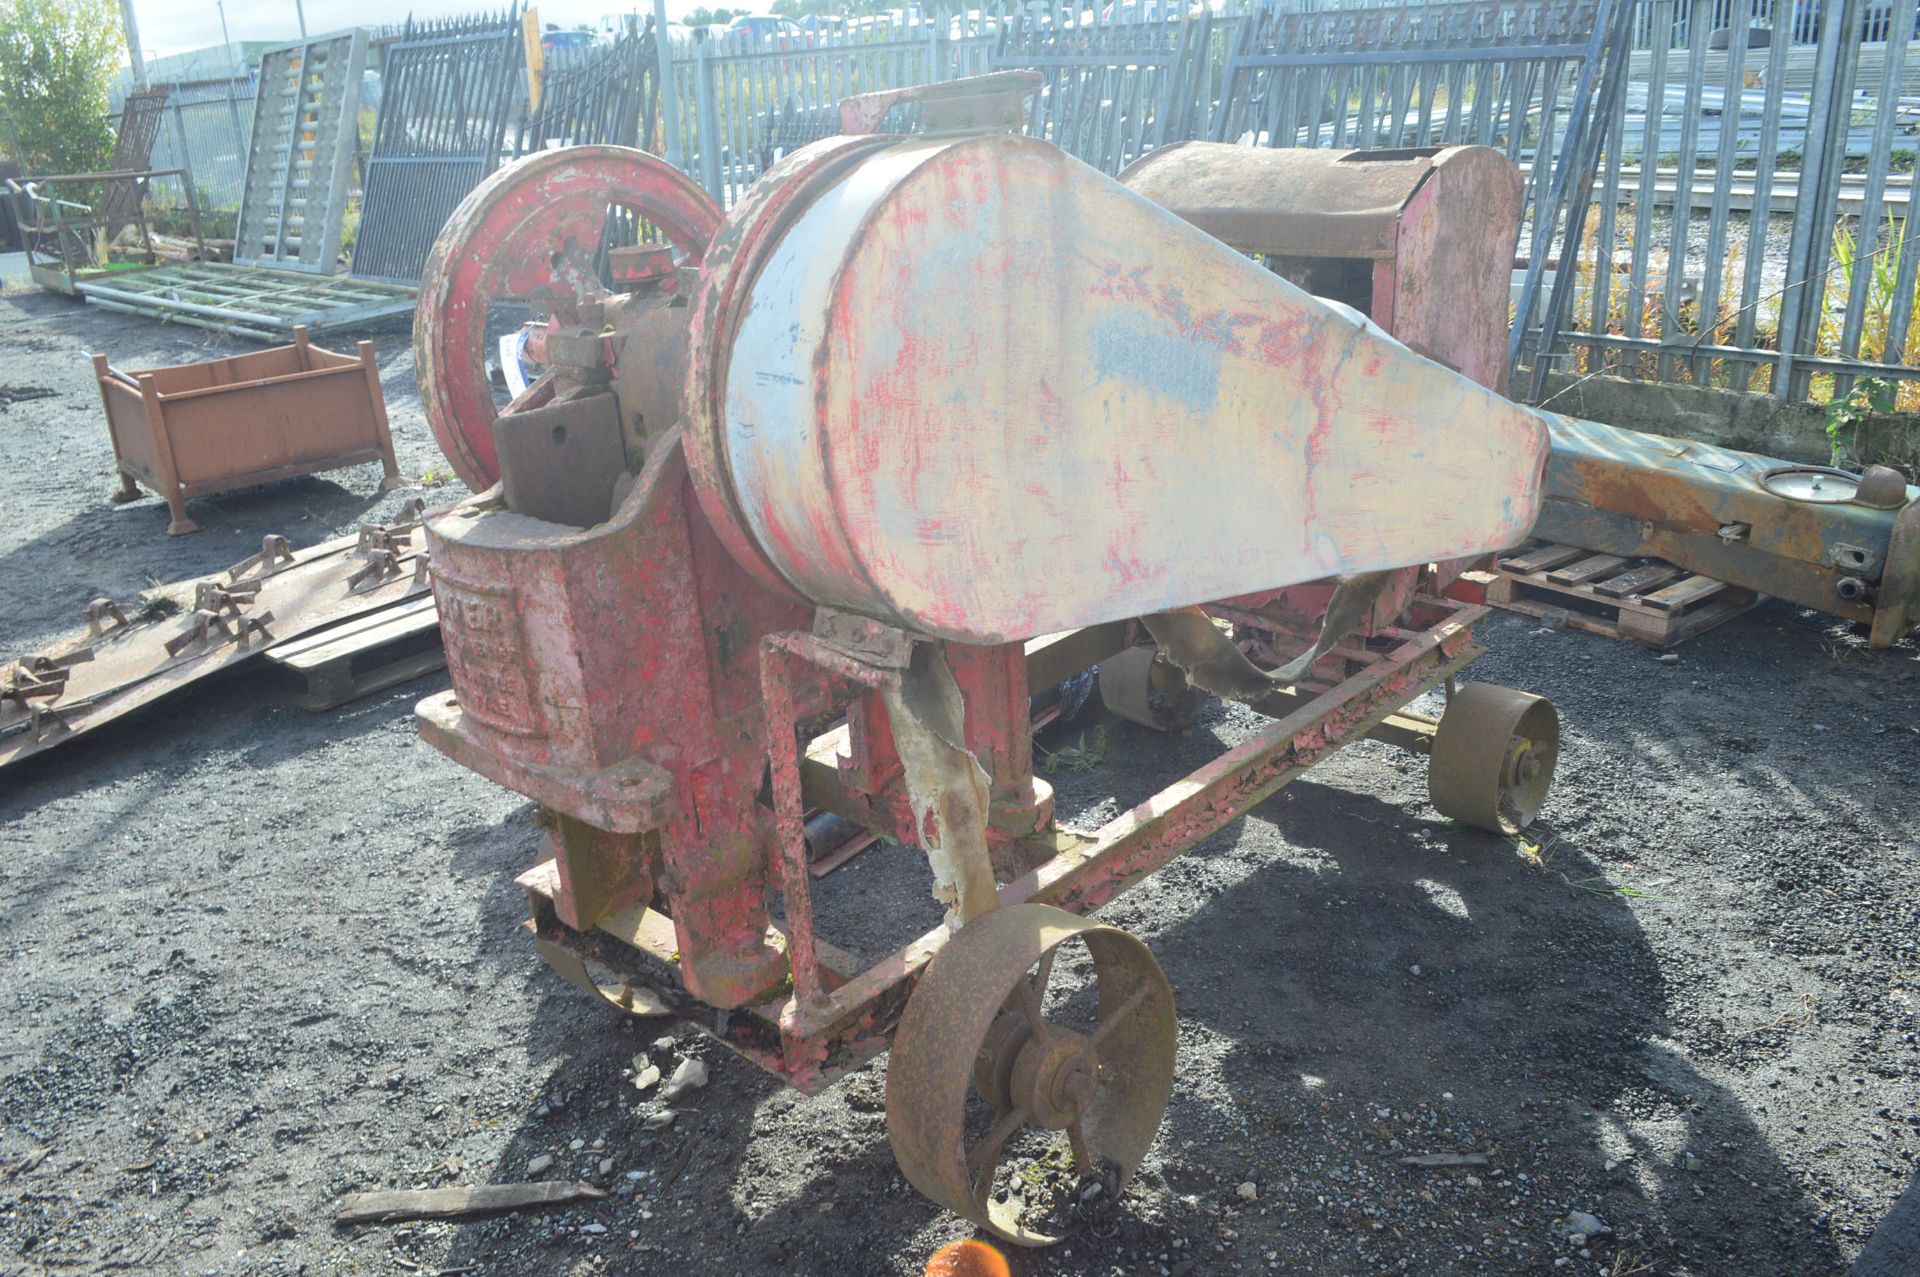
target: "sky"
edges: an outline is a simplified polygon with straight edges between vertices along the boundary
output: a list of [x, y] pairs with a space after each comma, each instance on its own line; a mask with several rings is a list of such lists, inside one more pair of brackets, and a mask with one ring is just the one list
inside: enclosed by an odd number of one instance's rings
[[[132, 0], [143, 51], [152, 56], [190, 51], [222, 43], [220, 12], [214, 0]], [[316, 35], [357, 25], [380, 25], [403, 21], [410, 10], [415, 17], [435, 17], [486, 10], [504, 10], [504, 0], [304, 0], [308, 34]], [[292, 0], [225, 0], [226, 23], [231, 40], [296, 40], [301, 33]], [[596, 21], [602, 14], [631, 11], [635, 0], [544, 0], [537, 4], [541, 21], [569, 26]], [[669, 18], [679, 18], [702, 0], [666, 0]], [[640, 0], [643, 13], [651, 12], [651, 0]]]

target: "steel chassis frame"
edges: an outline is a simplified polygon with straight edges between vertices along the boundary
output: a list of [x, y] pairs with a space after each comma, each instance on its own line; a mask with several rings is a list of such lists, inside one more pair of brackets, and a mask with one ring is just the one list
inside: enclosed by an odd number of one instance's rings
[[[804, 1093], [815, 1093], [885, 1049], [921, 973], [955, 933], [943, 923], [869, 965], [818, 935], [813, 924], [811, 886], [799, 819], [803, 802], [843, 813], [861, 808], [865, 797], [847, 794], [834, 733], [817, 738], [803, 756], [778, 744], [795, 740], [793, 705], [815, 703], [807, 693], [836, 678], [863, 691], [883, 685], [889, 673], [845, 645], [802, 634], [775, 634], [764, 640], [761, 662], [768, 712], [767, 738], [774, 743], [774, 801], [786, 919], [775, 938], [788, 952], [793, 978], [787, 994], [727, 1011], [692, 996], [678, 977], [675, 929], [666, 914], [641, 906], [612, 913], [584, 934], [561, 923], [553, 902], [561, 887], [556, 862], [546, 860], [517, 879], [533, 903], [528, 927], [543, 948], [603, 967], [620, 982], [647, 990], [672, 1011]], [[1488, 608], [1419, 592], [1399, 625], [1342, 643], [1313, 672], [1339, 668], [1336, 679], [1309, 681], [1259, 707], [1276, 718], [1263, 730], [1089, 834], [1055, 827], [1044, 792], [1035, 805], [1041, 829], [1012, 837], [1033, 866], [997, 889], [1000, 906], [1036, 901], [1084, 915], [1128, 889], [1354, 740], [1369, 737], [1419, 753], [1429, 753], [1437, 720], [1404, 711], [1409, 702], [1452, 678], [1482, 652], [1471, 632]], [[1027, 643], [1022, 680], [1040, 688], [1117, 653], [1133, 642], [1133, 623], [1124, 621]], [[1026, 741], [1025, 688], [1020, 687], [1014, 738]], [[996, 811], [1007, 772], [988, 763], [996, 782]], [[969, 695], [969, 723], [983, 707]]]

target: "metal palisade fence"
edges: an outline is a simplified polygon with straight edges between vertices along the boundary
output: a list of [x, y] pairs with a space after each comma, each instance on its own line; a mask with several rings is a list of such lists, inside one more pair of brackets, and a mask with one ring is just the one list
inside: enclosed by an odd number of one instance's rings
[[834, 106], [845, 95], [1010, 67], [1035, 67], [1047, 78], [1032, 107], [1031, 130], [1112, 174], [1154, 146], [1195, 136], [1273, 146], [1389, 147], [1478, 142], [1504, 149], [1529, 177], [1528, 219], [1516, 251], [1516, 354], [1536, 370], [1600, 371], [1820, 399], [1848, 393], [1860, 375], [1898, 380], [1920, 408], [1920, 368], [1907, 365], [1920, 247], [1905, 222], [1920, 131], [1920, 59], [1914, 58], [1915, 0], [1452, 0], [1412, 5], [1372, 0], [1270, 0], [1259, 4], [1118, 0], [1090, 10], [1035, 3], [936, 17], [777, 26], [755, 35], [698, 32], [659, 43], [665, 98], [659, 148], [728, 205], [781, 154], [838, 130]]
[[1862, 375], [1895, 382], [1901, 407], [1920, 407], [1920, 369], [1908, 363], [1920, 246], [1908, 223], [1920, 105], [1914, 92], [1916, 0], [1840, 0], [1814, 5], [1792, 0], [1739, 0], [1721, 7], [1722, 26], [1711, 27], [1674, 0], [1641, 0], [1643, 29], [1673, 34], [1634, 57], [1628, 88], [1607, 119], [1591, 237], [1579, 246], [1580, 295], [1558, 338], [1572, 368], [1766, 392], [1790, 400], [1845, 398]]
[[[576, 140], [631, 142], [666, 155], [729, 206], [783, 154], [838, 131], [837, 103], [849, 95], [1023, 66], [1043, 73], [1029, 128], [1110, 174], [1163, 144], [1202, 136], [1254, 145], [1362, 148], [1481, 142], [1504, 149], [1529, 177], [1529, 219], [1516, 248], [1516, 345], [1537, 371], [1609, 372], [1820, 400], [1857, 391], [1864, 377], [1896, 383], [1901, 407], [1920, 408], [1920, 367], [1909, 363], [1920, 254], [1907, 220], [1920, 135], [1920, 59], [1914, 53], [1917, 0], [1148, 0], [1002, 0], [1001, 7], [922, 16], [917, 8], [871, 18], [748, 19], [733, 30], [646, 23], [551, 75], [539, 110], [528, 112], [516, 14], [409, 29], [387, 51], [381, 119], [368, 172], [354, 273], [410, 281], [446, 212], [487, 172], [514, 155]], [[189, 165], [208, 208], [236, 205], [253, 102], [248, 81], [175, 87], [152, 162]]]

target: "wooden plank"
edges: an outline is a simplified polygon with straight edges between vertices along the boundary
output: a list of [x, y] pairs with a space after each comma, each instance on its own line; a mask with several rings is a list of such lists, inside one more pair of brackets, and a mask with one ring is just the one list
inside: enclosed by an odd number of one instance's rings
[[303, 670], [425, 632], [439, 625], [433, 596], [426, 594], [331, 628], [270, 648], [267, 654], [269, 661], [298, 670]]
[[1524, 574], [1536, 573], [1562, 565], [1591, 552], [1579, 547], [1554, 544], [1533, 547], [1516, 556], [1499, 560], [1497, 566], [1506, 571]]
[[1664, 562], [1654, 562], [1632, 569], [1603, 581], [1595, 583], [1592, 588], [1596, 594], [1613, 598], [1626, 598], [1663, 585], [1682, 575], [1682, 570]]
[[1600, 577], [1606, 576], [1625, 564], [1628, 560], [1621, 556], [1601, 553], [1592, 555], [1559, 569], [1547, 573], [1547, 579], [1556, 585], [1567, 586], [1581, 585]]
[[336, 1214], [337, 1224], [380, 1223], [419, 1219], [454, 1218], [604, 1198], [607, 1193], [586, 1183], [560, 1181], [417, 1190], [381, 1191], [351, 1194], [344, 1198]]
[[1689, 575], [1645, 597], [1643, 601], [1646, 606], [1663, 611], [1678, 612], [1693, 604], [1706, 600], [1729, 588], [1726, 584], [1712, 578], [1696, 575]]

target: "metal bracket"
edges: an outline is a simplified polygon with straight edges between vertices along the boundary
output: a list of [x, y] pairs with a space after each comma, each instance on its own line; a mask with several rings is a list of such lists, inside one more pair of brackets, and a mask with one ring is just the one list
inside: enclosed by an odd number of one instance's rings
[[106, 632], [106, 623], [110, 618], [119, 628], [127, 627], [130, 623], [120, 606], [109, 598], [101, 597], [94, 600], [84, 609], [83, 616], [87, 623], [90, 636], [98, 638]]
[[287, 536], [268, 533], [263, 539], [261, 552], [243, 560], [229, 568], [226, 574], [231, 582], [238, 582], [242, 577], [252, 575], [267, 576], [283, 568], [293, 566], [295, 562]]
[[368, 551], [368, 562], [351, 574], [347, 579], [348, 593], [359, 593], [362, 589], [372, 587], [400, 574], [399, 556], [393, 549], [377, 548]]

